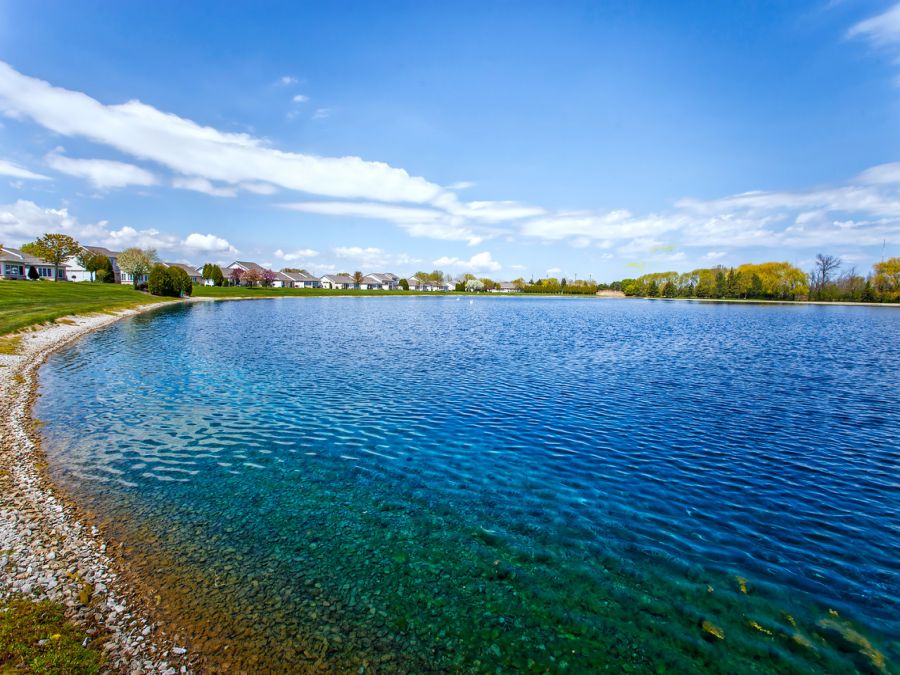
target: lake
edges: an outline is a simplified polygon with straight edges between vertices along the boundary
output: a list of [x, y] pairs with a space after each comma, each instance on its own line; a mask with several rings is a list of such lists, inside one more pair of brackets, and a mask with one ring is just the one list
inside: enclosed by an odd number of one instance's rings
[[40, 371], [39, 417], [52, 477], [120, 547], [128, 566], [155, 591], [160, 614], [210, 667], [254, 671], [331, 670], [377, 672], [471, 671], [802, 672], [897, 672], [900, 641], [900, 311], [888, 308], [709, 304], [665, 301], [450, 297], [314, 298], [206, 303], [168, 308], [119, 322], [53, 355]]

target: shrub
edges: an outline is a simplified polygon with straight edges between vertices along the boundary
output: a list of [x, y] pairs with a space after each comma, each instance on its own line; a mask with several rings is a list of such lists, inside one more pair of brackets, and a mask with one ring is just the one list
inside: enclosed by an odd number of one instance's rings
[[179, 267], [170, 267], [168, 269], [177, 293], [186, 296], [191, 296], [192, 292], [192, 281], [186, 271]]
[[402, 289], [402, 290], [407, 291], [409, 290], [409, 284], [407, 280], [405, 279], [400, 279], [399, 284]]
[[163, 296], [178, 297], [180, 293], [179, 283], [171, 272], [171, 269], [161, 264], [156, 264], [151, 268], [148, 281], [147, 288], [152, 295]]
[[108, 270], [104, 269], [98, 269], [95, 273], [96, 280], [102, 283], [108, 283], [112, 281], [113, 276]]

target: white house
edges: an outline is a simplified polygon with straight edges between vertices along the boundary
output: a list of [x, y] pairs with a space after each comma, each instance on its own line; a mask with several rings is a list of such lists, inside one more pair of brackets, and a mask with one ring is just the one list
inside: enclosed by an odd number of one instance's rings
[[399, 277], [391, 273], [372, 273], [365, 276], [360, 284], [360, 288], [368, 290], [396, 290], [399, 286]]
[[[0, 247], [0, 271], [4, 279], [28, 279], [34, 276], [41, 279], [53, 280], [55, 275], [55, 269], [53, 265], [41, 259], [28, 255], [17, 249], [6, 247]], [[58, 268], [57, 279], [64, 282], [67, 278], [67, 267], [64, 262]]]
[[321, 287], [327, 289], [348, 289], [357, 287], [354, 278], [348, 275], [337, 274], [335, 275], [326, 275], [321, 278]]
[[321, 283], [320, 279], [310, 274], [306, 270], [301, 270], [297, 272], [282, 272], [282, 274], [290, 280], [290, 287], [299, 288], [321, 288]]
[[[113, 251], [104, 247], [94, 246], [83, 246], [84, 249], [98, 255], [105, 256], [110, 260], [114, 276], [115, 283], [131, 283], [131, 276], [126, 274], [127, 280], [123, 280], [123, 274], [117, 263], [117, 259], [120, 253]], [[78, 262], [77, 257], [73, 257], [66, 260], [67, 272], [67, 278], [71, 281], [79, 282], [84, 281], [95, 281], [96, 274], [88, 271]]]
[[[203, 267], [199, 267], [194, 270], [196, 274], [200, 275], [201, 280], [199, 283], [205, 286], [214, 286], [215, 284], [212, 279], [202, 279]], [[230, 283], [230, 279], [231, 269], [218, 265], [217, 265], [222, 275], [225, 284]]]
[[515, 293], [522, 292], [520, 288], [514, 284], [510, 282], [499, 282], [496, 287], [490, 290], [490, 292], [495, 293]]

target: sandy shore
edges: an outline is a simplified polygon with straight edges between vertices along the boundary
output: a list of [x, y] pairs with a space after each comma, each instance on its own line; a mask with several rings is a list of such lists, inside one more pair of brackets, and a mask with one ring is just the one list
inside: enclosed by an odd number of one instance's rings
[[110, 672], [171, 674], [190, 671], [190, 655], [154, 623], [119, 570], [101, 532], [81, 524], [73, 506], [68, 505], [44, 473], [44, 458], [30, 413], [37, 386], [37, 370], [51, 352], [89, 332], [109, 325], [121, 318], [157, 309], [161, 305], [151, 305], [118, 313], [70, 317], [58, 323], [25, 332], [17, 355], [0, 355], [0, 467], [0, 601], [18, 592], [36, 600], [49, 599], [66, 605], [70, 618], [86, 628], [92, 639], [101, 640], [107, 668]]

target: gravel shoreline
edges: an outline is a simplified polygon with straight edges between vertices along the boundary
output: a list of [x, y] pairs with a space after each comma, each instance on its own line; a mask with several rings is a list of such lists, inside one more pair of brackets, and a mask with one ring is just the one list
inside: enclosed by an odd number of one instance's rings
[[185, 648], [173, 642], [155, 622], [134, 588], [127, 583], [100, 531], [86, 526], [46, 476], [44, 458], [30, 413], [37, 389], [37, 369], [53, 351], [91, 332], [109, 325], [122, 318], [157, 309], [162, 305], [148, 305], [111, 314], [74, 316], [30, 332], [22, 332], [21, 346], [16, 355], [0, 355], [0, 479], [0, 602], [17, 593], [35, 600], [47, 599], [64, 604], [69, 618], [84, 628], [93, 640], [102, 640], [106, 672], [175, 674], [190, 672], [190, 656]]

